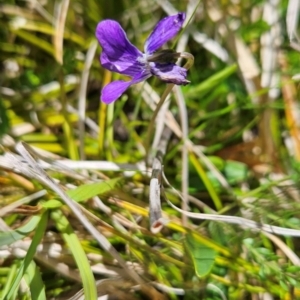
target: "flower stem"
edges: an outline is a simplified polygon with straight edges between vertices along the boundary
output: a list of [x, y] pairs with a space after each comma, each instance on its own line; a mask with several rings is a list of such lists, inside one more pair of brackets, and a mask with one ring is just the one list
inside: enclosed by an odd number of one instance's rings
[[[103, 102], [101, 102], [100, 105], [98, 115], [98, 123], [100, 128], [98, 136], [98, 145], [99, 157], [105, 158], [104, 157], [104, 150], [105, 146], [104, 144], [106, 132], [106, 125], [105, 127], [106, 122], [107, 110], [107, 105]], [[109, 72], [105, 70], [104, 73], [104, 78], [102, 86], [102, 88], [106, 85], [111, 81], [111, 72]]]
[[164, 103], [165, 100], [169, 94], [172, 90], [174, 86], [174, 84], [167, 84], [167, 86], [159, 101], [157, 105], [150, 121], [147, 133], [145, 146], [146, 154], [146, 166], [148, 166], [149, 162], [148, 160], [149, 156], [151, 138], [153, 134], [154, 126], [156, 118], [160, 109]]

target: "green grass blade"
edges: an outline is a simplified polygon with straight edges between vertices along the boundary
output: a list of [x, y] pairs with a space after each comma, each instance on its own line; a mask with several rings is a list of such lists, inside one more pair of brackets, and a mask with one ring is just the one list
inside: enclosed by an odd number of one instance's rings
[[17, 229], [12, 231], [0, 232], [0, 247], [5, 245], [9, 245], [28, 236], [29, 233], [36, 229], [39, 224], [41, 217], [40, 215], [36, 215], [31, 218], [28, 223], [27, 223], [23, 226]]
[[236, 72], [237, 68], [237, 65], [231, 65], [217, 73], [213, 75], [206, 80], [202, 82], [194, 87], [190, 87], [186, 94], [187, 97], [192, 98], [198, 98], [205, 95], [207, 93], [219, 85], [226, 79], [231, 75]]
[[[77, 202], [83, 202], [97, 195], [106, 193], [110, 191], [115, 188], [118, 183], [120, 182], [121, 178], [116, 178], [111, 180], [79, 186], [79, 187], [72, 190], [68, 190], [67, 193], [70, 198]], [[64, 204], [60, 201], [55, 199], [51, 199], [41, 204], [46, 209], [52, 209], [61, 207]], [[1, 239], [1, 235], [0, 233], [0, 237]]]
[[77, 202], [81, 202], [91, 198], [97, 195], [106, 193], [110, 191], [120, 182], [120, 178], [116, 178], [111, 180], [95, 183], [83, 185], [73, 190], [70, 190], [67, 192], [68, 196], [72, 198], [73, 200]]
[[199, 176], [203, 182], [211, 197], [217, 210], [223, 209], [222, 208], [223, 206], [221, 201], [212, 183], [208, 177], [206, 173], [201, 164], [198, 160], [194, 154], [195, 153], [190, 153], [190, 156], [189, 156], [192, 163]]
[[36, 265], [34, 261], [31, 261], [30, 265], [28, 267], [24, 276], [24, 278], [29, 286], [30, 287], [31, 297], [32, 300], [46, 300], [45, 286], [44, 285], [39, 269]]
[[1, 293], [1, 297], [0, 299], [3, 299], [5, 295], [9, 292], [11, 286], [14, 278], [16, 276], [17, 268], [16, 264], [12, 264], [9, 271], [7, 278], [6, 276], [6, 281], [4, 287], [2, 289]]
[[53, 46], [49, 43], [42, 39], [37, 37], [34, 35], [23, 30], [16, 30], [18, 31], [14, 31], [14, 33], [26, 41], [34, 45], [48, 53], [48, 54], [53, 55], [54, 49], [53, 51]]
[[40, 217], [40, 221], [37, 227], [31, 243], [26, 255], [21, 264], [16, 276], [13, 281], [9, 291], [1, 298], [5, 300], [12, 299], [14, 294], [17, 290], [19, 286], [20, 282], [26, 271], [33, 259], [36, 252], [36, 250], [44, 235], [46, 229], [48, 218], [48, 213], [43, 213]]
[[68, 246], [75, 260], [80, 273], [83, 285], [84, 293], [86, 299], [92, 300], [97, 299], [97, 292], [95, 280], [88, 260], [86, 255], [77, 236], [74, 232], [69, 222], [65, 216], [64, 216], [60, 210], [56, 210], [51, 213], [51, 216], [56, 223], [57, 227], [62, 234], [63, 238]]

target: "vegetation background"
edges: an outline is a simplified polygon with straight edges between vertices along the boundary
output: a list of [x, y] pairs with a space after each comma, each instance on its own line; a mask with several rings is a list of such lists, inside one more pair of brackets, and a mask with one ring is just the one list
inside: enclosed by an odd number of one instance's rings
[[[299, 100], [299, 48], [297, 30], [300, 5], [298, 0], [184, 0], [180, 1], [154, 0], [8, 0], [0, 2], [0, 59], [1, 63], [0, 86], [0, 299], [101, 299], [106, 295], [113, 299], [300, 299], [300, 195], [299, 191], [300, 149]], [[97, 23], [106, 18], [114, 19], [121, 23], [131, 42], [141, 49], [158, 20], [179, 11], [187, 12], [187, 20], [181, 33], [169, 45], [179, 52], [186, 51], [195, 57], [194, 65], [188, 72], [189, 86], [174, 88], [155, 118], [153, 113], [166, 85], [152, 78], [131, 88], [113, 104], [106, 106], [99, 99], [101, 88], [111, 81], [124, 77], [103, 69], [99, 62], [100, 48], [94, 34]]]

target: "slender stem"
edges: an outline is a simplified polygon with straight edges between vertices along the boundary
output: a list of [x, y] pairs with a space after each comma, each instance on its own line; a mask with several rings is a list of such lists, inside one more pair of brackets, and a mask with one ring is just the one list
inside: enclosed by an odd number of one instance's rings
[[106, 114], [106, 135], [105, 135], [107, 142], [107, 146], [109, 151], [106, 151], [106, 158], [109, 160], [113, 161], [113, 153], [116, 151], [113, 151], [114, 147], [114, 131], [113, 124], [115, 107], [114, 102], [107, 107]]
[[155, 121], [159, 111], [163, 104], [165, 100], [169, 94], [172, 90], [174, 86], [174, 84], [168, 84], [156, 107], [151, 119], [149, 125], [147, 133], [145, 146], [146, 154], [146, 164], [148, 167], [148, 162], [151, 139], [153, 133]]
[[[174, 94], [177, 101], [177, 104], [179, 109], [179, 113], [181, 121], [182, 133], [182, 140], [183, 142], [181, 151], [182, 157], [181, 185], [182, 195], [182, 199], [183, 199], [181, 207], [183, 210], [187, 211], [189, 210], [188, 199], [188, 194], [189, 178], [188, 174], [189, 170], [188, 163], [188, 142], [187, 144], [188, 136], [188, 115], [184, 97], [181, 89], [176, 85]], [[182, 224], [187, 227], [188, 220], [187, 215], [186, 217], [183, 213], [182, 218]]]
[[78, 160], [79, 156], [75, 143], [73, 129], [67, 109], [67, 105], [68, 103], [65, 91], [65, 86], [63, 69], [60, 65], [59, 77], [60, 91], [60, 96], [62, 107], [62, 112], [64, 119], [62, 126], [65, 138], [65, 141], [67, 149], [68, 156], [73, 160]]
[[[104, 144], [106, 127], [105, 124], [106, 124], [107, 106], [105, 103], [101, 102], [100, 105], [98, 115], [98, 123], [100, 128], [98, 138], [98, 147], [99, 155], [100, 157], [104, 157]], [[104, 72], [104, 77], [103, 81], [102, 88], [106, 85], [111, 81], [111, 72], [105, 71]]]

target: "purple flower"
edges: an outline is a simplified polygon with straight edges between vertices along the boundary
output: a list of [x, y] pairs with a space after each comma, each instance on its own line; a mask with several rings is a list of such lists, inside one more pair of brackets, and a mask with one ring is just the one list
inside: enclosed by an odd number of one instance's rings
[[153, 75], [161, 79], [162, 81], [179, 85], [184, 85], [190, 82], [186, 80], [187, 70], [174, 64], [180, 55], [172, 50], [164, 50], [156, 52], [160, 47], [175, 36], [181, 28], [185, 18], [185, 13], [178, 13], [178, 14], [164, 18], [156, 25], [153, 31], [147, 39], [144, 46], [144, 54], [129, 42], [125, 33], [120, 24], [112, 20], [106, 20], [102, 21], [97, 25], [96, 32], [96, 36], [102, 48], [102, 52], [100, 58], [101, 63], [103, 67], [111, 71], [126, 75], [132, 78], [130, 82], [121, 80], [111, 82], [103, 88], [101, 95], [101, 99], [104, 103], [108, 104], [116, 100], [132, 85], [145, 80]]

